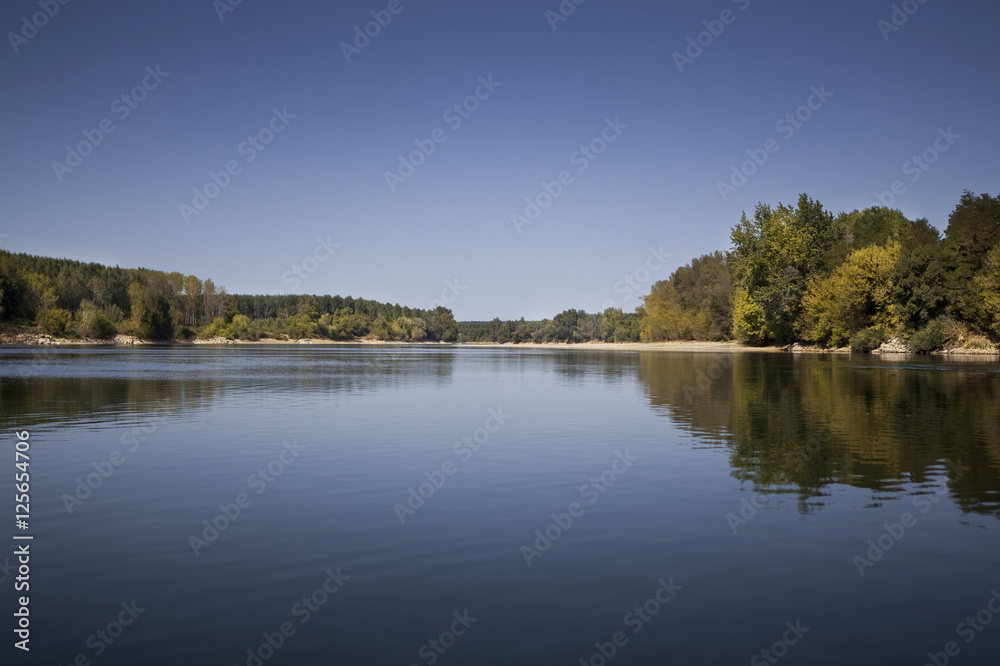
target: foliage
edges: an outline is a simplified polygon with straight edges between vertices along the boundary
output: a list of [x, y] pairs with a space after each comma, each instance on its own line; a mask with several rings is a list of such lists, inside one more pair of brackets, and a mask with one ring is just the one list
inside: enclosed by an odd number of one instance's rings
[[851, 253], [830, 277], [817, 279], [811, 282], [803, 303], [802, 329], [806, 340], [843, 347], [857, 332], [874, 327], [886, 336], [893, 331], [899, 320], [892, 298], [891, 275], [899, 255], [899, 242], [892, 241], [886, 246], [870, 245]]
[[768, 336], [764, 310], [745, 289], [738, 289], [734, 295], [734, 310], [733, 333], [738, 340], [754, 345], [764, 344]]
[[915, 337], [921, 350], [967, 335], [1000, 335], [1000, 197], [966, 192], [950, 216], [944, 238], [925, 220], [909, 221], [897, 210], [876, 207], [833, 215], [803, 193], [795, 206], [758, 204], [751, 219], [745, 213], [732, 231], [730, 252], [704, 255], [677, 269], [667, 280], [656, 282], [635, 314], [612, 308], [593, 314], [571, 308], [543, 321], [456, 322], [451, 311], [442, 306], [429, 311], [349, 297], [322, 295], [231, 295], [208, 279], [140, 268], [132, 269], [0, 251], [0, 323], [38, 326], [54, 334], [104, 338], [119, 332], [150, 339], [220, 335], [243, 340], [263, 337], [347, 340], [370, 338], [392, 341], [532, 342], [649, 341], [671, 339], [737, 340], [756, 345], [808, 340], [841, 346], [856, 338], [860, 346], [877, 334]]
[[647, 342], [665, 340], [685, 339], [690, 340], [727, 340], [731, 338], [733, 319], [733, 295], [730, 271], [724, 255], [720, 252], [693, 259], [690, 264], [677, 269], [667, 280], [655, 283], [639, 311], [642, 340]]
[[942, 348], [946, 339], [946, 331], [944, 323], [940, 320], [935, 320], [930, 322], [923, 328], [915, 332], [910, 336], [909, 343], [913, 352], [918, 353], [925, 353], [938, 350]]
[[993, 334], [1000, 335], [1000, 242], [990, 250], [984, 261], [983, 268], [976, 276], [974, 283], [974, 289], [978, 292], [985, 314], [984, 323]]
[[774, 209], [765, 204], [759, 204], [751, 220], [745, 214], [731, 232], [732, 248], [728, 257], [735, 289], [733, 331], [739, 340], [753, 344], [793, 342], [798, 336], [797, 323], [801, 318], [802, 302], [810, 278], [825, 276], [833, 266], [833, 250], [845, 235], [840, 225], [820, 204], [802, 194], [796, 209], [780, 204]]
[[852, 352], [859, 353], [868, 353], [878, 348], [887, 338], [885, 331], [879, 328], [873, 327], [860, 330], [852, 336], [849, 343]]
[[39, 325], [45, 333], [55, 336], [64, 336], [69, 330], [72, 319], [72, 313], [66, 310], [58, 308], [48, 308], [39, 312], [37, 319]]
[[459, 342], [488, 342], [502, 344], [511, 343], [515, 344], [532, 342], [543, 343], [579, 343], [600, 341], [605, 342], [638, 342], [640, 335], [640, 323], [638, 314], [624, 312], [619, 308], [608, 308], [602, 313], [588, 313], [582, 310], [568, 309], [554, 316], [552, 320], [526, 321], [523, 317], [518, 321], [502, 321], [498, 318], [488, 322], [461, 322], [458, 326]]
[[[844, 248], [849, 252], [873, 245], [885, 245], [892, 241], [898, 241], [910, 223], [898, 210], [890, 209], [883, 207], [871, 207], [862, 211], [856, 210], [850, 213], [843, 213], [838, 216], [838, 221], [844, 232]], [[842, 260], [847, 257], [837, 257]]]
[[115, 332], [114, 324], [102, 310], [98, 310], [92, 302], [84, 300], [81, 304], [81, 308], [78, 314], [76, 324], [76, 332], [80, 337], [94, 339], [106, 339], [112, 337]]
[[893, 285], [893, 300], [904, 326], [912, 330], [925, 326], [928, 322], [944, 312], [947, 301], [945, 285], [946, 272], [941, 257], [941, 244], [940, 235], [924, 218], [915, 222], [906, 224], [899, 235], [901, 247], [899, 256], [891, 278]]
[[[129, 269], [0, 251], [0, 322], [32, 322], [61, 336], [70, 332], [75, 321], [76, 334], [89, 338], [107, 338], [119, 332], [147, 339], [166, 339], [222, 336], [234, 339], [257, 339], [263, 336], [349, 340], [371, 335], [388, 340], [452, 342], [458, 338], [458, 325], [449, 309], [422, 310], [350, 297], [294, 295], [231, 295], [208, 279], [145, 269]], [[376, 320], [384, 320], [383, 325], [373, 326]]]
[[[863, 329], [876, 328], [884, 334], [924, 331], [919, 338], [934, 341], [932, 322], [943, 317], [974, 334], [1000, 335], [1000, 220], [1000, 198], [965, 192], [950, 218], [944, 239], [924, 218], [912, 223], [897, 210], [875, 207], [829, 217], [818, 204], [802, 194], [797, 208], [759, 204], [751, 220], [745, 214], [730, 234], [733, 245], [728, 257], [733, 279], [733, 336], [748, 344], [775, 344], [801, 339], [842, 346]], [[664, 330], [663, 319], [673, 322], [673, 334], [686, 334], [693, 327], [692, 318], [679, 308], [663, 306], [657, 315], [648, 309], [644, 325], [650, 332]], [[673, 303], [672, 295], [658, 282], [649, 298], [656, 302]]]
[[960, 202], [950, 216], [942, 251], [942, 257], [947, 270], [946, 282], [950, 312], [962, 320], [967, 321], [984, 330], [989, 329], [996, 316], [996, 309], [990, 310], [990, 295], [976, 288], [976, 277], [986, 266], [990, 252], [1000, 241], [1000, 196], [992, 197], [985, 194], [976, 197], [967, 190], [962, 196]]

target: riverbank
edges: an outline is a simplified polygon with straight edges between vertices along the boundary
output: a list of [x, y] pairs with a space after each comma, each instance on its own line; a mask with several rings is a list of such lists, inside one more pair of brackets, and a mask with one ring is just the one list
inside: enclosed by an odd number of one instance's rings
[[[607, 342], [563, 343], [522, 343], [518, 344], [480, 343], [444, 343], [436, 342], [406, 343], [368, 339], [349, 341], [338, 341], [314, 339], [297, 339], [283, 340], [266, 338], [255, 341], [236, 340], [217, 337], [208, 339], [178, 340], [167, 343], [179, 346], [214, 346], [237, 345], [245, 346], [282, 345], [338, 346], [349, 345], [394, 346], [452, 346], [474, 348], [572, 350], [577, 351], [650, 351], [716, 353], [744, 353], [851, 354], [850, 348], [827, 348], [797, 343], [788, 346], [752, 347], [733, 342], [683, 341], [611, 343]], [[139, 339], [133, 336], [119, 335], [107, 340], [58, 338], [43, 333], [18, 331], [14, 332], [0, 332], [0, 345], [25, 346], [139, 346], [165, 343]], [[980, 356], [1000, 357], [1000, 350], [995, 346], [955, 347], [930, 353], [934, 355]], [[907, 345], [894, 340], [873, 351], [874, 354], [893, 355], [912, 355]]]

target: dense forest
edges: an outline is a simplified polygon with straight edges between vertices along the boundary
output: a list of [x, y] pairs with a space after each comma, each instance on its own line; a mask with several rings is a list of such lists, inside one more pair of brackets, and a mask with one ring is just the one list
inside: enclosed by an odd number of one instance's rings
[[799, 341], [834, 347], [848, 346], [857, 351], [871, 350], [893, 337], [908, 343], [914, 351], [930, 351], [948, 344], [985, 347], [1000, 334], [1000, 198], [966, 192], [952, 213], [944, 237], [924, 219], [910, 221], [898, 211], [880, 207], [834, 215], [804, 194], [795, 206], [758, 204], [752, 218], [744, 214], [731, 233], [732, 247], [727, 254], [716, 253], [696, 259], [653, 287], [639, 311], [643, 341], [682, 339], [717, 340], [735, 339], [750, 345], [783, 345]]
[[517, 343], [542, 342], [576, 343], [593, 341], [610, 342], [638, 342], [640, 337], [640, 324], [638, 315], [634, 313], [625, 313], [619, 308], [609, 308], [602, 313], [590, 314], [580, 310], [570, 309], [555, 315], [551, 320], [531, 321], [502, 321], [498, 318], [488, 322], [459, 322], [459, 342]]
[[282, 339], [316, 338], [345, 341], [365, 337], [391, 341], [455, 341], [459, 330], [450, 310], [441, 306], [433, 310], [419, 310], [362, 299], [334, 296], [230, 295], [207, 279], [144, 269], [128, 269], [0, 251], [0, 321], [10, 326], [37, 326], [52, 336], [106, 339], [120, 333], [145, 339], [162, 340], [222, 337], [233, 339], [257, 340], [263, 337]]
[[262, 338], [351, 340], [367, 338], [403, 342], [575, 342], [598, 341], [622, 342], [639, 340], [639, 315], [612, 308], [596, 315], [570, 309], [544, 321], [456, 322], [449, 308], [422, 310], [349, 297], [296, 295], [231, 295], [208, 279], [144, 269], [128, 269], [0, 251], [0, 322], [17, 327], [37, 327], [52, 336], [105, 339], [121, 333], [151, 340], [214, 338], [257, 340]]
[[535, 342], [652, 342], [668, 340], [737, 340], [748, 345], [783, 345], [799, 342], [868, 351], [895, 337], [920, 353], [951, 345], [986, 348], [1000, 336], [1000, 198], [966, 192], [950, 216], [944, 237], [924, 219], [910, 221], [897, 210], [875, 207], [834, 215], [803, 193], [796, 206], [758, 204], [752, 218], [744, 214], [731, 231], [731, 250], [698, 257], [652, 287], [635, 314], [613, 308], [594, 314], [571, 308], [543, 321], [456, 322], [449, 308], [422, 310], [349, 297], [296, 295], [231, 295], [208, 279], [144, 269], [128, 269], [0, 251], [0, 322], [10, 327], [36, 327], [53, 336], [106, 339], [120, 333], [155, 340], [225, 337], [231, 339], [303, 339], [518, 343]]

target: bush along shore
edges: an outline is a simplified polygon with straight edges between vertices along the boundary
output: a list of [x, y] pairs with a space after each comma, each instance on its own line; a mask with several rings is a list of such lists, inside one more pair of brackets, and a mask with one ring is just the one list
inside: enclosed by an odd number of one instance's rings
[[997, 354], [1000, 337], [1000, 196], [965, 192], [950, 217], [943, 235], [925, 219], [909, 220], [896, 210], [878, 206], [834, 215], [803, 193], [795, 206], [758, 204], [751, 217], [745, 213], [731, 231], [731, 248], [696, 258], [653, 286], [634, 313], [611, 307], [595, 314], [571, 308], [544, 320], [457, 322], [449, 308], [420, 309], [350, 297], [305, 295], [231, 295], [206, 278], [146, 269], [130, 269], [0, 251], [0, 343], [19, 344], [114, 343], [135, 344], [151, 341], [221, 344], [236, 342], [362, 342], [535, 344], [668, 343], [688, 341], [708, 343], [734, 342], [752, 348], [783, 348], [793, 352], [920, 353]]

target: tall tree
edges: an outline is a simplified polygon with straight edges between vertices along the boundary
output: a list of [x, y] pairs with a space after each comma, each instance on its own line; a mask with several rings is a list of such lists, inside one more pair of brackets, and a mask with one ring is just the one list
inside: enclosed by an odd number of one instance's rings
[[892, 241], [886, 245], [868, 245], [851, 253], [845, 262], [828, 277], [813, 279], [803, 302], [803, 321], [801, 327], [806, 339], [835, 346], [843, 346], [857, 333], [868, 328], [876, 329], [884, 338], [890, 335], [900, 320], [892, 298], [893, 294], [891, 276], [899, 255], [900, 247], [898, 242]]
[[1000, 242], [1000, 196], [992, 197], [986, 194], [977, 197], [965, 190], [959, 203], [950, 216], [942, 249], [942, 255], [947, 271], [946, 285], [952, 310], [957, 316], [984, 329], [990, 326], [992, 315], [979, 290], [974, 287], [974, 278], [984, 267], [989, 251]]

